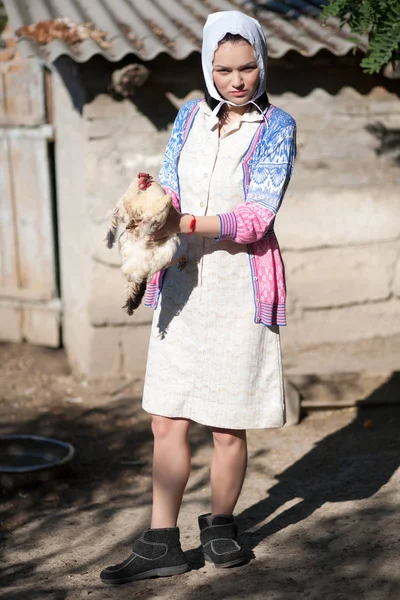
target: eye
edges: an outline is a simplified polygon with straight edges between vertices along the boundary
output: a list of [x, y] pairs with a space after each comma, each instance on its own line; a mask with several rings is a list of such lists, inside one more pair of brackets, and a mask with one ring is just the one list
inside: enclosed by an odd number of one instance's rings
[[246, 72], [251, 72], [255, 70], [257, 68], [254, 66], [248, 66], [250, 67], [246, 67], [242, 70]]

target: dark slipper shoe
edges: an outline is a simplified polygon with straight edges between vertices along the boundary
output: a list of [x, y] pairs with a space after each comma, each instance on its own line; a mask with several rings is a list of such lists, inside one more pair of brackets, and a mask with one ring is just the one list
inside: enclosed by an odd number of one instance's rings
[[238, 531], [233, 515], [216, 515], [206, 514], [199, 516], [198, 520], [200, 529], [200, 537], [205, 560], [213, 563], [216, 567], [221, 568], [230, 567], [242, 564], [249, 561], [250, 557], [249, 553], [245, 551], [237, 536]]
[[119, 564], [105, 568], [101, 573], [100, 577], [103, 583], [115, 585], [153, 577], [170, 576], [183, 573], [189, 570], [189, 566], [180, 545], [179, 534], [179, 528], [168, 528], [164, 529], [150, 529], [145, 531], [139, 538], [134, 541], [133, 548], [133, 553], [123, 562]]

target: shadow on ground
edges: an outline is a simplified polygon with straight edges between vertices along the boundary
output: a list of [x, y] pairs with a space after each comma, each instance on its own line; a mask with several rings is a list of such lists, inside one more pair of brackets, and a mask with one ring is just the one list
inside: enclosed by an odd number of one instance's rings
[[[257, 524], [292, 500], [301, 499], [297, 504], [254, 532], [247, 534], [247, 540], [253, 548], [270, 535], [280, 530], [305, 519], [315, 511], [326, 503], [346, 502], [370, 498], [387, 483], [400, 464], [400, 406], [374, 407], [364, 408], [361, 400], [356, 417], [349, 425], [318, 442], [311, 451], [279, 475], [279, 482], [268, 491], [268, 496], [246, 510], [239, 516], [246, 530]], [[396, 394], [400, 398], [400, 373], [395, 373], [388, 382], [372, 394], [378, 405], [384, 399], [388, 400], [388, 394]], [[370, 404], [370, 397], [363, 401]]]
[[[189, 600], [267, 597], [282, 600], [325, 597], [339, 600], [354, 597], [382, 600], [399, 598], [398, 583], [388, 568], [398, 555], [399, 529], [395, 527], [394, 499], [388, 493], [378, 501], [373, 498], [390, 479], [400, 463], [400, 406], [363, 407], [361, 401], [356, 415], [351, 423], [321, 440], [307, 453], [278, 476], [278, 481], [266, 491], [266, 496], [247, 508], [238, 518], [247, 544], [252, 549], [266, 548], [268, 558], [252, 561], [247, 567], [216, 573], [212, 579], [202, 577], [194, 549], [189, 554], [195, 563], [193, 572], [178, 578], [139, 583], [117, 590], [120, 598], [131, 597], [134, 592], [144, 599], [158, 596]], [[55, 574], [46, 571], [44, 563], [53, 557], [50, 550], [35, 558], [34, 546], [50, 536], [57, 536], [63, 526], [79, 532], [85, 513], [94, 514], [98, 530], [122, 508], [134, 505], [150, 507], [150, 471], [152, 441], [148, 417], [141, 411], [139, 398], [124, 397], [105, 405], [89, 409], [73, 405], [53, 408], [18, 422], [3, 420], [0, 432], [35, 432], [70, 441], [76, 447], [76, 459], [56, 478], [14, 486], [8, 477], [2, 479], [0, 518], [3, 528], [0, 549], [1, 563], [0, 580], [9, 600], [25, 600], [27, 592], [15, 589], [16, 582], [26, 581], [30, 600], [80, 598], [83, 590], [64, 589], [59, 579], [74, 574], [84, 574], [99, 563], [98, 554], [94, 562], [89, 552], [84, 563], [73, 567], [66, 565]], [[372, 393], [376, 401], [400, 395], [400, 374], [396, 372], [388, 382]], [[191, 440], [194, 454], [210, 443], [206, 428], [193, 427]], [[115, 596], [92, 581], [88, 584], [87, 593], [96, 598], [110, 598]], [[26, 553], [26, 560], [14, 563], [7, 558], [18, 549]], [[350, 502], [373, 499], [367, 505]], [[288, 438], [286, 434], [282, 439], [282, 453]], [[331, 506], [325, 515], [323, 508]]]
[[[268, 546], [266, 559], [252, 561], [248, 566], [223, 572], [211, 582], [202, 583], [185, 596], [186, 600], [246, 598], [292, 600], [299, 598], [346, 600], [352, 597], [373, 600], [397, 600], [400, 596], [398, 553], [400, 538], [398, 505], [399, 495], [392, 490], [380, 496], [376, 496], [389, 481], [400, 464], [400, 406], [382, 406], [386, 402], [400, 401], [400, 373], [394, 373], [390, 380], [360, 402], [355, 418], [345, 427], [322, 439], [306, 454], [278, 476], [278, 483], [267, 490], [267, 496], [240, 513], [239, 520], [247, 546], [253, 550], [262, 545]], [[373, 402], [380, 406], [369, 406]]]
[[[33, 556], [32, 549], [48, 536], [58, 536], [65, 527], [80, 533], [85, 524], [85, 516], [94, 515], [100, 535], [103, 525], [122, 509], [136, 506], [147, 507], [150, 515], [152, 437], [149, 417], [141, 410], [141, 399], [126, 396], [100, 407], [85, 409], [80, 406], [68, 405], [48, 407], [46, 411], [31, 418], [6, 423], [6, 418], [0, 425], [0, 434], [11, 433], [33, 433], [68, 441], [75, 447], [75, 457], [71, 463], [58, 471], [34, 475], [28, 480], [26, 475], [0, 474], [0, 491], [1, 495], [0, 516], [1, 529], [0, 538], [0, 577], [1, 587], [14, 586], [20, 578], [28, 579], [41, 570], [43, 563], [54, 557], [51, 552], [40, 551], [40, 558], [29, 560], [20, 564], [10, 563], [6, 555], [19, 550]], [[191, 442], [193, 456], [203, 446], [209, 443], [210, 436], [207, 430], [193, 427]], [[29, 590], [29, 598], [42, 598], [43, 589]], [[87, 562], [72, 570], [84, 573], [92, 562], [89, 557]], [[10, 600], [19, 597], [10, 591], [6, 596]], [[64, 598], [61, 591], [57, 591], [55, 598]], [[112, 555], [114, 548], [110, 546], [108, 554]], [[56, 574], [57, 578], [63, 575], [62, 571]], [[123, 543], [119, 539], [115, 546]]]

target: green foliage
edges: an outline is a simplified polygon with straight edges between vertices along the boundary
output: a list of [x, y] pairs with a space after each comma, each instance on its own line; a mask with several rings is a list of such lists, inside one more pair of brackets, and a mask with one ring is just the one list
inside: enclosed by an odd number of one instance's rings
[[369, 42], [365, 58], [361, 61], [361, 65], [366, 72], [371, 74], [379, 71], [390, 62], [400, 59], [400, 0], [330, 0], [326, 3], [320, 17], [324, 20], [330, 17], [339, 17], [341, 26], [348, 24], [353, 33], [361, 36], [367, 34]]

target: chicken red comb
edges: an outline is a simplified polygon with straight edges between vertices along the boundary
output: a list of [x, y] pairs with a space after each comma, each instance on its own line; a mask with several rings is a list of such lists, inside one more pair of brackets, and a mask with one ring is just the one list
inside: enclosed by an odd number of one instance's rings
[[147, 190], [151, 185], [154, 181], [154, 180], [150, 174], [143, 173], [139, 173], [138, 175], [139, 183], [139, 188], [143, 191]]

